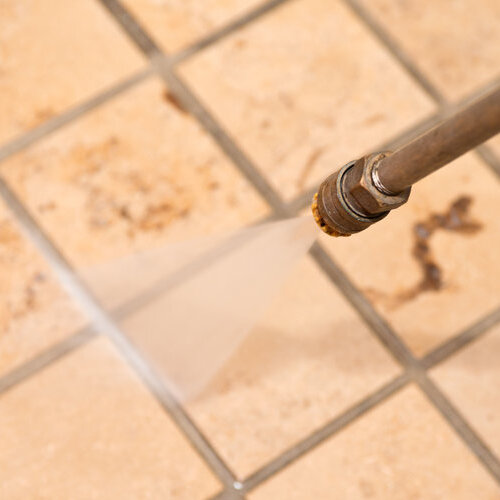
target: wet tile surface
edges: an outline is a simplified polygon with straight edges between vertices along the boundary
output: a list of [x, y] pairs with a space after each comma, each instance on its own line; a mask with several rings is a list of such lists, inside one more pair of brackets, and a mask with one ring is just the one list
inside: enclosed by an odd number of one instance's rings
[[188, 410], [208, 438], [241, 479], [299, 441], [399, 373], [399, 369], [313, 262], [307, 257], [301, 262], [276, 299], [266, 315], [203, 394], [188, 404]]
[[236, 18], [245, 14], [253, 8], [261, 4], [263, 0], [206, 0], [202, 2], [195, 0], [124, 0], [123, 3], [143, 26], [148, 30], [165, 51], [172, 52], [182, 49]]
[[169, 101], [161, 84], [151, 80], [118, 97], [80, 120], [3, 163], [1, 171], [44, 228], [75, 265], [91, 264], [170, 241], [230, 230], [255, 221], [267, 213], [265, 205], [250, 186], [188, 115]]
[[71, 354], [0, 398], [0, 497], [8, 499], [20, 499], [37, 497], [54, 499], [169, 498], [183, 500], [203, 499], [217, 492], [220, 486], [194, 451], [152, 397], [104, 339], [99, 339]]
[[367, 151], [428, 115], [432, 110], [432, 104], [341, 2], [318, 0], [298, 0], [287, 3], [251, 25], [203, 52], [180, 66], [180, 70], [207, 106], [222, 122], [283, 196], [290, 198], [321, 179], [336, 167]]
[[450, 398], [498, 457], [500, 455], [500, 386], [498, 382], [500, 374], [500, 365], [498, 361], [498, 357], [500, 342], [500, 327], [497, 326], [482, 338], [466, 348], [432, 371], [432, 377]]
[[57, 283], [47, 264], [20, 232], [4, 205], [0, 203], [0, 377], [42, 351], [84, 325], [84, 318]]
[[[0, 172], [46, 233], [92, 287], [109, 312], [145, 291], [173, 269], [190, 276], [184, 265], [220, 241], [204, 235], [224, 234], [264, 218], [270, 212], [253, 188], [159, 81], [152, 76], [0, 164]], [[291, 0], [184, 62], [178, 69], [192, 89], [286, 200], [313, 186], [335, 168], [393, 138], [435, 111], [435, 106], [346, 4], [335, 0]], [[212, 498], [222, 487], [165, 412], [106, 340], [99, 338], [73, 352], [0, 395], [0, 499], [164, 498], [197, 500]], [[265, 316], [202, 393], [185, 407], [208, 441], [242, 480], [401, 373], [401, 369], [309, 256], [301, 262]], [[373, 228], [347, 240], [321, 240], [336, 261], [415, 353], [422, 356], [499, 305], [499, 179], [472, 153], [415, 186], [410, 203]], [[413, 386], [388, 399], [247, 495], [253, 499], [468, 499], [500, 500], [499, 486], [427, 400]], [[57, 0], [44, 7], [33, 0], [5, 0], [0, 6], [0, 144], [80, 103], [145, 66], [146, 62], [99, 1], [86, 0], [75, 5]], [[493, 0], [438, 2], [360, 0], [400, 44], [415, 64], [448, 99], [457, 99], [498, 77], [498, 4]], [[0, 377], [82, 326], [84, 320], [50, 274], [49, 266], [19, 233], [4, 208], [0, 206]], [[496, 354], [500, 332], [498, 327], [430, 373], [490, 448], [500, 457]], [[178, 52], [261, 4], [261, 0], [123, 0], [124, 5], [167, 53]], [[211, 336], [196, 346], [201, 359], [213, 361]], [[146, 339], [157, 319], [163, 327], [167, 309], [158, 307], [160, 314], [141, 326]], [[500, 157], [500, 143], [497, 137], [488, 144]], [[213, 302], [228, 303], [212, 293]]]
[[402, 500], [422, 498], [433, 500], [448, 498], [468, 500], [479, 495], [484, 499], [493, 500], [500, 498], [500, 489], [428, 402], [415, 388], [410, 387], [392, 398], [287, 468], [248, 496], [249, 500], [278, 500], [346, 498], [355, 500], [368, 499], [383, 500], [387, 499]]
[[98, 3], [94, 1], [70, 2], [63, 0], [52, 0], [49, 6], [36, 0], [3, 0], [0, 6], [0, 58], [1, 62], [0, 83], [0, 143], [43, 122], [141, 68], [144, 64], [143, 60]]
[[500, 17], [500, 3], [496, 0], [479, 0], [472, 3], [468, 0], [456, 0], [452, 2], [445, 0], [406, 0], [402, 1], [384, 0], [362, 0], [365, 6], [397, 41], [430, 81], [448, 98], [455, 99], [462, 97], [500, 76], [499, 62], [500, 56], [500, 32], [498, 28]]
[[[407, 205], [393, 212], [383, 221], [364, 232], [349, 238], [333, 239], [326, 236], [321, 238], [326, 248], [417, 355], [422, 355], [475, 321], [499, 305], [500, 290], [498, 250], [500, 243], [500, 228], [497, 213], [499, 208], [500, 186], [498, 179], [474, 154], [468, 154], [414, 186], [412, 194]], [[436, 222], [446, 227], [432, 229]]]

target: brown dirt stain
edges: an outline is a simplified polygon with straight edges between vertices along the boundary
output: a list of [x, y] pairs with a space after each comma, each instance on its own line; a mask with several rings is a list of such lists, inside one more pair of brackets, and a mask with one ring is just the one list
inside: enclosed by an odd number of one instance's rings
[[184, 114], [188, 114], [189, 112], [176, 96], [169, 91], [170, 90], [165, 90], [163, 93], [163, 100], [173, 107], [178, 111]]
[[378, 290], [370, 289], [366, 290], [367, 295], [372, 299], [381, 301], [390, 308], [394, 309], [414, 299], [423, 293], [442, 290], [445, 286], [442, 270], [432, 250], [431, 243], [432, 237], [439, 231], [446, 231], [468, 236], [476, 234], [482, 229], [482, 224], [478, 221], [473, 219], [470, 214], [470, 208], [473, 202], [471, 196], [463, 195], [457, 198], [444, 213], [434, 213], [422, 221], [415, 223], [412, 230], [414, 242], [412, 250], [412, 255], [421, 268], [421, 279], [414, 285], [395, 294], [387, 294]]

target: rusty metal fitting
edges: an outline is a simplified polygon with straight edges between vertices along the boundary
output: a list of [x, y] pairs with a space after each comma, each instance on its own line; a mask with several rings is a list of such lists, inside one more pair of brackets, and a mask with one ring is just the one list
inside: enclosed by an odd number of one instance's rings
[[491, 137], [500, 132], [500, 85], [489, 94], [479, 99], [412, 141], [394, 153], [384, 152], [369, 155], [347, 164], [339, 171], [331, 175], [323, 182], [314, 198], [312, 209], [315, 219], [322, 230], [329, 234], [337, 236], [347, 236], [359, 232], [385, 217], [391, 210], [404, 204], [408, 199], [412, 185]]
[[313, 214], [319, 226], [326, 233], [335, 236], [347, 236], [361, 231], [384, 218], [393, 209], [401, 206], [408, 200], [411, 188], [408, 188], [397, 194], [388, 194], [382, 191], [377, 176], [377, 164], [391, 152], [382, 152], [363, 157], [356, 161], [352, 161], [330, 176], [322, 183], [314, 199], [312, 207]]

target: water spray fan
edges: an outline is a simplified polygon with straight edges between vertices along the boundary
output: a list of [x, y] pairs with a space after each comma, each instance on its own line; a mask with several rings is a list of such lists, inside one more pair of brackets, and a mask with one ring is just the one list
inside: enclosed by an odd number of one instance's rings
[[500, 87], [494, 91], [463, 109], [395, 152], [385, 151], [370, 154], [350, 162], [324, 180], [314, 198], [312, 205], [312, 212], [317, 223], [324, 232], [332, 236], [348, 236], [366, 229], [387, 216], [390, 211], [403, 205], [408, 201], [413, 184], [500, 132]]

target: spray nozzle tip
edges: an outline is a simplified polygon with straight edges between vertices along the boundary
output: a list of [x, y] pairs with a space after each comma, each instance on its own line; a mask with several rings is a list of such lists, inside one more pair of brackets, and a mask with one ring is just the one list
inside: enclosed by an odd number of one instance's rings
[[329, 235], [334, 237], [349, 236], [341, 233], [337, 231], [332, 227], [326, 224], [325, 220], [321, 216], [318, 207], [318, 193], [315, 193], [311, 206], [311, 210], [314, 218], [317, 224], [322, 231]]

